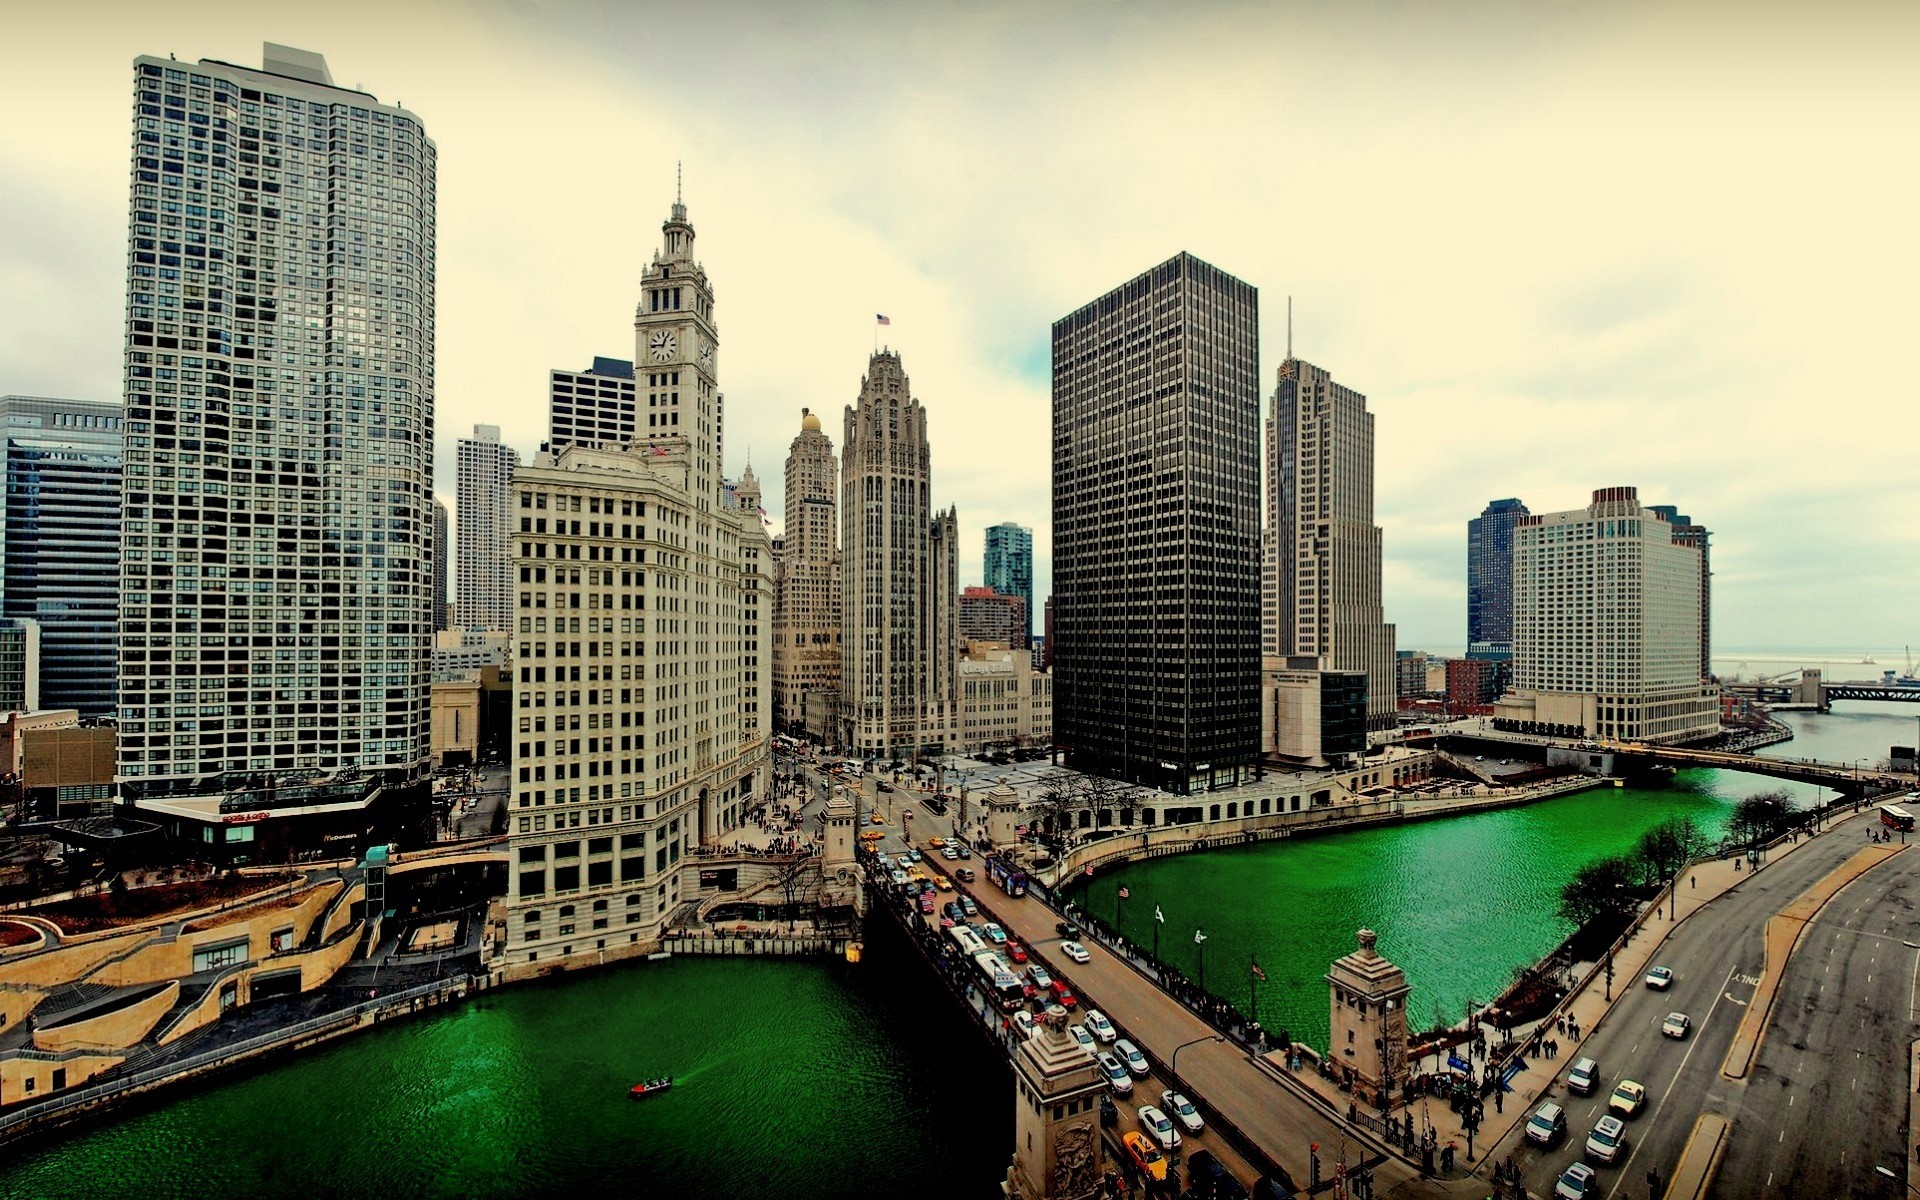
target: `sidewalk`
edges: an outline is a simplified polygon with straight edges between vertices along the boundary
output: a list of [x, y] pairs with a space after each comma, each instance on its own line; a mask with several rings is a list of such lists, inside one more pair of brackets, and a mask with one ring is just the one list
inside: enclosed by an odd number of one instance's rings
[[[1458, 1179], [1478, 1172], [1488, 1148], [1499, 1146], [1523, 1120], [1565, 1067], [1579, 1056], [1582, 1044], [1612, 1006], [1605, 993], [1605, 970], [1588, 964], [1584, 975], [1555, 1010], [1536, 1022], [1514, 1028], [1510, 1035], [1520, 1046], [1516, 1059], [1526, 1065], [1511, 1077], [1501, 1107], [1496, 1109], [1492, 1095], [1486, 1098], [1482, 1124], [1473, 1139], [1474, 1159], [1466, 1159], [1467, 1137], [1458, 1116], [1445, 1101], [1430, 1097], [1416, 1098], [1411, 1105], [1416, 1137], [1431, 1126], [1441, 1148], [1453, 1143], [1457, 1158], [1454, 1172], [1440, 1177]], [[1669, 934], [1683, 920], [1752, 875], [1747, 869], [1735, 870], [1733, 860], [1717, 859], [1690, 867], [1678, 881], [1676, 920], [1667, 919], [1675, 903], [1665, 895], [1642, 913], [1613, 956], [1615, 998], [1636, 986]], [[1289, 1071], [1278, 1049], [1259, 1060], [1278, 1080], [1315, 1100], [1340, 1117], [1345, 1117], [1353, 1098], [1304, 1059], [1301, 1071]], [[1870, 824], [1875, 809], [1867, 805], [1859, 815], [1841, 810], [1830, 816], [1822, 836], [1860, 836], [1855, 816], [1864, 814]], [[1381, 1144], [1377, 1114], [1362, 1105], [1357, 1128], [1370, 1143]], [[1776, 864], [1811, 838], [1777, 844], [1769, 853], [1769, 864]], [[1559, 1041], [1559, 1055], [1551, 1061], [1537, 1051], [1543, 1036]], [[1555, 1018], [1568, 1016], [1578, 1025], [1579, 1037], [1555, 1031]], [[1418, 1154], [1394, 1146], [1390, 1152], [1418, 1165]], [[1394, 1119], [1403, 1123], [1409, 1108], [1403, 1104], [1394, 1110]], [[1478, 1070], [1487, 1060], [1471, 1059]], [[1504, 1069], [1510, 1069], [1516, 1058], [1508, 1057]]]

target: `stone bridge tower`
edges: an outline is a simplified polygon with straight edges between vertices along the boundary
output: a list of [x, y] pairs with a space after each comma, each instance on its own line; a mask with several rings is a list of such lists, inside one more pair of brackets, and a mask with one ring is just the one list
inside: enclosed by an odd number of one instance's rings
[[1016, 1146], [1002, 1195], [1010, 1200], [1088, 1200], [1098, 1193], [1104, 1172], [1103, 1145], [1098, 1124], [1099, 1101], [1107, 1086], [1091, 1054], [1068, 1035], [1064, 1014], [1043, 1018], [1034, 1036], [1021, 1045], [1013, 1058], [1016, 1086]]
[[835, 784], [824, 808], [823, 819], [825, 841], [822, 862], [822, 888], [820, 903], [821, 908], [849, 907], [864, 914], [864, 893], [855, 861], [855, 808], [844, 787]]
[[1329, 1057], [1335, 1069], [1351, 1080], [1354, 1097], [1377, 1107], [1385, 1107], [1406, 1083], [1408, 1043], [1405, 1004], [1410, 989], [1404, 971], [1376, 953], [1377, 934], [1366, 928], [1357, 933], [1358, 950], [1335, 961], [1326, 977], [1330, 986], [1332, 1046]]

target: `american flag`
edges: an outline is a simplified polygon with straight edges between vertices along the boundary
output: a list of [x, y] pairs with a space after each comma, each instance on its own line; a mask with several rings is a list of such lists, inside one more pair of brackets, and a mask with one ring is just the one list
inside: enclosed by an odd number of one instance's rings
[[890, 319], [887, 315], [881, 314], [876, 314], [877, 325], [886, 326], [890, 326]]
[[1129, 889], [1123, 885], [1118, 890], [1118, 898], [1123, 900], [1129, 898], [1130, 894]]
[[1267, 975], [1259, 965], [1256, 960], [1250, 960], [1251, 973], [1254, 979], [1263, 982], [1267, 981]]

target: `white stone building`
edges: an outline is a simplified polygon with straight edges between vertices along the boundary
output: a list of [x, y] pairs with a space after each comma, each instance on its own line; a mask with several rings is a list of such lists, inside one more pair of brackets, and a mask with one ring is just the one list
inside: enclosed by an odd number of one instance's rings
[[1051, 674], [1034, 668], [1032, 652], [985, 645], [970, 645], [958, 661], [961, 722], [959, 752], [971, 755], [984, 750], [1051, 746], [1053, 734], [1053, 695]]
[[1495, 706], [1495, 723], [1511, 729], [1662, 743], [1684, 742], [1712, 736], [1719, 731], [1717, 692], [1701, 676], [1701, 554], [1696, 545], [1675, 542], [1673, 529], [1660, 514], [1639, 504], [1634, 487], [1597, 489], [1586, 509], [1523, 516], [1515, 528], [1513, 685]]
[[461, 627], [478, 630], [505, 631], [510, 629], [514, 598], [511, 547], [512, 514], [508, 503], [510, 485], [520, 458], [514, 449], [501, 443], [498, 425], [474, 425], [474, 436], [457, 441], [456, 515], [457, 531], [456, 554], [457, 609]]
[[684, 205], [676, 201], [663, 230], [664, 244], [645, 275], [635, 333], [650, 395], [648, 436], [619, 446], [571, 446], [540, 456], [514, 478], [516, 584], [514, 742], [507, 932], [502, 954], [508, 973], [635, 953], [655, 938], [681, 898], [681, 864], [702, 841], [737, 826], [766, 790], [769, 767], [766, 684], [747, 675], [769, 657], [765, 570], [771, 546], [757, 512], [721, 503], [721, 429], [711, 288], [696, 259]]

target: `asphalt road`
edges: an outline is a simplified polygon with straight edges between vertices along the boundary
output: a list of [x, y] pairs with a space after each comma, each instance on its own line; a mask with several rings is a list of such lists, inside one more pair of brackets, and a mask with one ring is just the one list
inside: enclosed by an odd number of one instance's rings
[[[1599, 1166], [1599, 1196], [1611, 1200], [1649, 1195], [1648, 1170], [1658, 1170], [1662, 1193], [1700, 1113], [1709, 1109], [1734, 1118], [1735, 1130], [1714, 1194], [1732, 1197], [1764, 1194], [1734, 1181], [1727, 1168], [1753, 1150], [1754, 1140], [1778, 1132], [1779, 1120], [1745, 1116], [1748, 1103], [1757, 1117], [1772, 1106], [1758, 1094], [1781, 1091], [1779, 1075], [1757, 1072], [1744, 1082], [1726, 1080], [1719, 1071], [1764, 967], [1763, 933], [1767, 919], [1862, 847], [1872, 824], [1870, 814], [1839, 824], [1710, 903], [1673, 931], [1655, 958], [1677, 975], [1669, 991], [1649, 990], [1638, 977], [1615, 979], [1618, 1001], [1577, 1052], [1565, 1049], [1556, 1064], [1563, 1074], [1578, 1056], [1592, 1056], [1600, 1065], [1601, 1084], [1592, 1097], [1574, 1096], [1560, 1082], [1547, 1097], [1566, 1107], [1569, 1133], [1562, 1145], [1544, 1150], [1524, 1142], [1519, 1127], [1496, 1148], [1499, 1156], [1514, 1154], [1532, 1194], [1552, 1196], [1554, 1180], [1570, 1163], [1581, 1160], [1587, 1134], [1606, 1109], [1607, 1097], [1621, 1078], [1635, 1079], [1649, 1089], [1646, 1107], [1628, 1123], [1626, 1157], [1614, 1166]], [[1794, 985], [1809, 943], [1803, 939], [1775, 1016], [1788, 1027], [1769, 1030], [1760, 1061], [1799, 1037], [1797, 1030], [1829, 1018], [1799, 1009], [1807, 988]], [[1906, 1032], [1885, 1049], [1898, 1073], [1889, 1086], [1904, 1097]], [[1659, 1026], [1672, 1010], [1689, 1014], [1692, 1030], [1683, 1041], [1663, 1037]], [[1841, 906], [1850, 913], [1862, 884], [1873, 886], [1872, 873], [1835, 899], [1815, 922], [1815, 930]], [[1814, 1075], [1855, 1069], [1810, 1053], [1800, 1068]], [[1859, 1120], [1857, 1110], [1842, 1107], [1828, 1115], [1835, 1123]], [[1914, 961], [1908, 955], [1899, 988], [1904, 1006]], [[1837, 1191], [1800, 1188], [1795, 1195], [1842, 1195]], [[1905, 1104], [1896, 1104], [1898, 1123], [1905, 1123]]]
[[1916, 1035], [1915, 993], [1920, 969], [1914, 914], [1915, 889], [1909, 851], [1869, 871], [1830, 901], [1809, 925], [1789, 963], [1751, 1082], [1743, 1087], [1728, 1086], [1727, 1110], [1736, 1128], [1713, 1189], [1718, 1196], [1897, 1197], [1904, 1192], [1909, 1149], [1907, 1048]]

